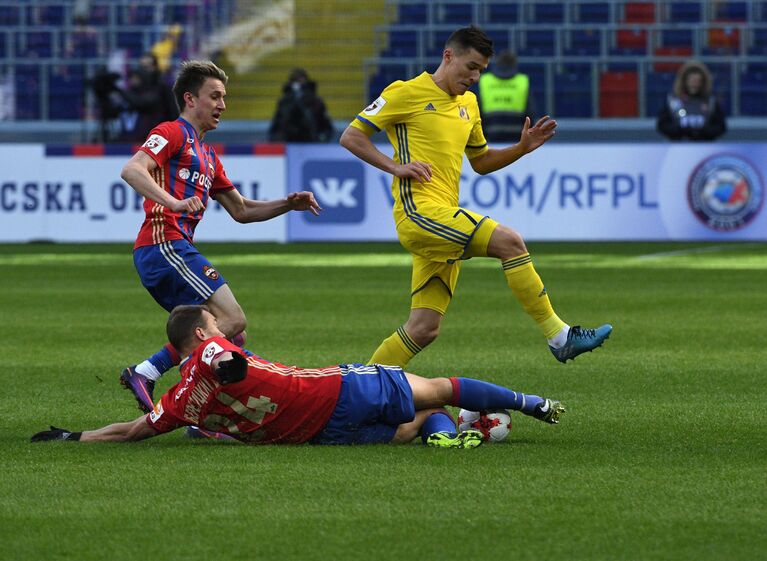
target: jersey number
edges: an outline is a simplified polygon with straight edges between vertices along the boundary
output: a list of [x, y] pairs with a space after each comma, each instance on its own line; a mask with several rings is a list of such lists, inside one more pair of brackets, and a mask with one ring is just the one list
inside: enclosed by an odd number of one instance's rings
[[[247, 404], [221, 391], [216, 397], [219, 402], [230, 407], [233, 411], [257, 425], [261, 424], [267, 414], [274, 413], [279, 405], [272, 402], [270, 398], [265, 396], [255, 397], [251, 395], [248, 399]], [[239, 434], [241, 433], [236, 420], [226, 416], [212, 414], [205, 417], [204, 428], [219, 432], [227, 432], [230, 434]], [[257, 431], [251, 435], [257, 440], [263, 435], [263, 431]]]

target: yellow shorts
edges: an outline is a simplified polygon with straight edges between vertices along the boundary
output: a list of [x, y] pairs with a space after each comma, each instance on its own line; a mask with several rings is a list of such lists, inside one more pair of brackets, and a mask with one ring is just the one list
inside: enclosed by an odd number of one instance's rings
[[396, 226], [400, 244], [413, 255], [413, 267], [411, 283], [411, 308], [429, 308], [444, 314], [449, 304], [457, 284], [460, 268], [460, 260], [476, 256], [486, 256], [489, 240], [498, 223], [488, 217], [457, 207], [428, 208], [419, 207], [417, 212], [407, 217]]

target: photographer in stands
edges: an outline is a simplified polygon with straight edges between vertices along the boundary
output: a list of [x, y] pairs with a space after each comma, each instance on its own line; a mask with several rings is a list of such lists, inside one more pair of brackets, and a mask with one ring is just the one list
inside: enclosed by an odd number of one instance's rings
[[309, 79], [307, 72], [301, 68], [296, 68], [291, 73], [287, 82], [283, 87], [283, 94], [278, 103], [269, 131], [269, 140], [273, 142], [328, 142], [333, 135], [333, 127], [324, 102], [316, 92], [317, 87], [315, 82]]
[[720, 104], [712, 92], [712, 78], [709, 70], [702, 62], [688, 61], [678, 70], [672, 93], [667, 96], [667, 101], [657, 117], [657, 130], [671, 140], [712, 141], [726, 132], [725, 114]]

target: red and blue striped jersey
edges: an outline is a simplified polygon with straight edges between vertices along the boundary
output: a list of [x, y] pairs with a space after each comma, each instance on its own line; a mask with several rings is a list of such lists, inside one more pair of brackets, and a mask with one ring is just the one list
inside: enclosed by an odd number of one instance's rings
[[246, 376], [242, 381], [228, 385], [221, 385], [212, 369], [212, 361], [226, 351], [240, 353], [241, 349], [222, 337], [213, 337], [201, 343], [192, 354], [180, 367], [181, 380], [164, 394], [147, 420], [148, 424], [159, 432], [167, 432], [186, 425], [196, 425], [211, 430], [225, 433], [249, 444], [296, 443], [307, 442], [322, 430], [334, 412], [341, 388], [342, 371], [339, 366], [316, 369], [305, 369], [270, 362], [255, 356], [247, 358], [248, 367]]
[[[191, 124], [182, 117], [174, 121], [163, 122], [153, 129], [140, 150], [150, 156], [159, 166], [153, 173], [153, 178], [159, 186], [177, 199], [182, 200], [197, 195], [207, 208], [210, 196], [215, 197], [217, 193], [228, 191], [234, 188], [213, 148], [202, 142]], [[177, 213], [149, 199], [144, 200], [145, 217], [133, 248], [159, 244], [167, 241], [185, 239], [193, 244], [194, 229], [202, 218], [205, 209], [194, 213]]]

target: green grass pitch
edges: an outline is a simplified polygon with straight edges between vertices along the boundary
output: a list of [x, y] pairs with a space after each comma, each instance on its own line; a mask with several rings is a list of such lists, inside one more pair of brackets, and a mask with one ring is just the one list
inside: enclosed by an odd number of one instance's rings
[[[465, 451], [427, 449], [421, 446], [315, 447], [252, 447], [186, 439], [181, 432], [130, 445], [29, 444], [29, 435], [52, 424], [78, 430], [136, 417], [138, 412], [117, 381], [119, 371], [163, 345], [165, 312], [144, 292], [133, 269], [129, 245], [0, 245], [0, 368], [2, 383], [0, 422], [0, 560], [343, 560], [347, 559], [682, 560], [767, 559], [767, 432], [764, 427], [767, 391], [767, 245], [763, 244], [531, 244], [532, 255], [560, 317], [573, 324], [613, 323], [615, 330], [606, 346], [563, 366], [552, 358], [541, 335], [507, 289], [498, 264], [487, 259], [467, 262], [439, 339], [408, 366], [417, 374], [472, 376], [562, 400], [569, 410], [558, 427], [517, 415], [508, 441]], [[201, 245], [201, 249], [229, 281], [249, 319], [249, 347], [266, 358], [308, 366], [367, 360], [378, 343], [405, 320], [408, 309], [409, 259], [397, 245], [384, 244]], [[175, 370], [160, 382], [162, 391], [178, 378]]]

